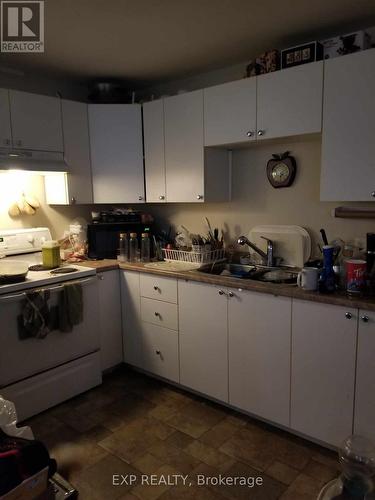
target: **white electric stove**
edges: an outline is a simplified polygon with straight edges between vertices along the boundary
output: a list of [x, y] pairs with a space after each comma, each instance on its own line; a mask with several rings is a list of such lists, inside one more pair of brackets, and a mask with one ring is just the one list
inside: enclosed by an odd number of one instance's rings
[[[28, 271], [25, 281], [0, 286], [0, 396], [15, 402], [20, 421], [27, 418], [93, 387], [101, 383], [100, 345], [98, 284], [95, 269], [73, 264], [62, 265], [73, 269], [73, 273], [54, 275], [49, 271]], [[53, 330], [43, 339], [36, 338], [20, 339], [18, 328], [18, 322], [24, 306], [27, 293], [34, 290], [45, 289], [50, 291], [49, 307], [56, 307], [59, 303], [59, 294], [67, 283], [73, 280], [81, 285], [83, 301], [83, 320], [69, 334]], [[0, 256], [7, 261], [23, 261], [30, 265], [42, 264], [41, 245], [52, 238], [48, 228], [27, 229], [0, 231]]]

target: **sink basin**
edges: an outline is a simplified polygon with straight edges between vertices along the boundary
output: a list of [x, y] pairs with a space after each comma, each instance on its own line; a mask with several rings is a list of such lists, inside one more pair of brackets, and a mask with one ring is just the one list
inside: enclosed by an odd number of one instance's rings
[[226, 277], [243, 279], [278, 284], [290, 284], [295, 285], [297, 282], [298, 271], [294, 269], [279, 267], [271, 267], [255, 265], [247, 265], [223, 263], [216, 263], [218, 264], [204, 266], [196, 270], [199, 272]]

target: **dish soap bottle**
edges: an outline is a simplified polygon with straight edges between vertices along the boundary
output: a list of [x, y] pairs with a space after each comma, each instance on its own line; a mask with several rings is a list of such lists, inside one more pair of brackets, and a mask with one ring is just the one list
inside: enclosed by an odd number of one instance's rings
[[335, 289], [336, 280], [333, 265], [334, 246], [330, 245], [324, 245], [323, 248], [323, 268], [320, 276], [319, 283], [319, 291], [325, 293], [334, 293]]

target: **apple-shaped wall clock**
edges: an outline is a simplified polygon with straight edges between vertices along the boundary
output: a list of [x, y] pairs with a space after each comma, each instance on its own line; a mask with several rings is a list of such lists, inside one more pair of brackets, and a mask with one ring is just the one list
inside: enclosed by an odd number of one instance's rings
[[267, 176], [270, 183], [274, 188], [278, 188], [287, 187], [291, 186], [295, 178], [296, 172], [296, 162], [294, 157], [289, 155], [288, 151], [281, 154], [272, 154], [273, 158], [268, 161], [267, 166]]

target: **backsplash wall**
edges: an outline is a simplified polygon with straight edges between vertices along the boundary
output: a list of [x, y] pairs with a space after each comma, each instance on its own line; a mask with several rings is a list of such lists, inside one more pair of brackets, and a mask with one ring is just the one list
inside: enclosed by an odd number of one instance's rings
[[[159, 204], [139, 205], [135, 207], [152, 213], [161, 227], [183, 224], [193, 232], [204, 232], [202, 217], [207, 216], [213, 225], [225, 230], [227, 242], [235, 240], [242, 233], [247, 234], [252, 227], [259, 224], [298, 224], [308, 229], [313, 238], [314, 250], [319, 239], [319, 229], [324, 226], [330, 239], [341, 237], [345, 240], [351, 240], [356, 237], [365, 237], [366, 232], [375, 231], [375, 220], [360, 220], [336, 219], [331, 216], [332, 209], [341, 203], [319, 202], [320, 162], [320, 138], [305, 138], [296, 142], [254, 144], [250, 148], [233, 151], [232, 192], [232, 201], [227, 203], [211, 204]], [[11, 219], [7, 213], [8, 208], [6, 198], [7, 185], [0, 179], [0, 228], [47, 226], [51, 228], [54, 237], [60, 237], [71, 222], [78, 217], [90, 221], [90, 211], [95, 206], [86, 206], [52, 207], [45, 204], [43, 177], [34, 177], [28, 181], [27, 189], [38, 197], [42, 204], [36, 215], [23, 217], [19, 219]], [[273, 189], [266, 178], [266, 163], [273, 153], [282, 152], [288, 150], [296, 157], [298, 172], [293, 186], [283, 189]], [[345, 203], [345, 205], [359, 205], [375, 207], [374, 203]]]
[[[366, 232], [375, 231], [375, 220], [353, 220], [333, 218], [331, 214], [332, 209], [344, 203], [336, 203], [320, 202], [319, 198], [321, 141], [320, 136], [292, 142], [258, 144], [246, 149], [234, 150], [233, 155], [232, 182], [232, 201], [228, 203], [212, 204], [169, 204], [154, 206], [152, 212], [164, 227], [170, 223], [174, 225], [183, 224], [192, 232], [204, 232], [202, 217], [207, 216], [214, 227], [224, 228], [228, 240], [232, 241], [242, 234], [246, 235], [253, 226], [261, 224], [296, 224], [305, 227], [312, 236], [314, 253], [320, 239], [319, 228], [325, 227], [329, 239], [340, 237], [347, 241], [357, 237], [365, 237]], [[297, 175], [294, 183], [290, 188], [274, 189], [269, 183], [266, 176], [266, 165], [273, 153], [278, 153], [290, 150], [297, 160]], [[345, 203], [345, 205], [375, 207], [375, 204], [367, 203]]]

